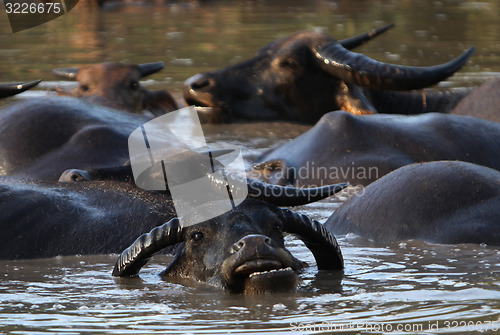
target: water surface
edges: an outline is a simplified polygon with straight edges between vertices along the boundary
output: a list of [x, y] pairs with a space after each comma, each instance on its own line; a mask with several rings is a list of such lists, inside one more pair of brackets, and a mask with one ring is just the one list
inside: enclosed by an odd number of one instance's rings
[[387, 245], [377, 245], [356, 237], [344, 237], [339, 239], [346, 261], [346, 269], [343, 277], [337, 273], [316, 271], [314, 259], [300, 242], [288, 238], [287, 245], [293, 253], [312, 265], [301, 276], [302, 283], [298, 292], [291, 294], [273, 294], [247, 297], [222, 293], [216, 289], [192, 282], [168, 282], [161, 280], [158, 274], [171, 259], [167, 256], [157, 256], [142, 271], [139, 279], [117, 279], [109, 275], [117, 256], [80, 256], [16, 262], [0, 262], [4, 270], [0, 288], [0, 331], [13, 333], [121, 333], [192, 333], [196, 334], [255, 333], [266, 330], [287, 333], [306, 333], [313, 331], [356, 333], [363, 331], [379, 333], [401, 329], [419, 333], [427, 329], [431, 333], [469, 333], [473, 330], [490, 329], [484, 333], [494, 334], [499, 325], [500, 298], [498, 274], [500, 249], [475, 245], [432, 245], [416, 241]]

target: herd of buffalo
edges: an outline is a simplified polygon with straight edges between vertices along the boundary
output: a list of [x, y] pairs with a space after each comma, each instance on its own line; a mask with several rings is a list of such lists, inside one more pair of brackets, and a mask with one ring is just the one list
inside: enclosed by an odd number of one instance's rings
[[[169, 191], [146, 191], [137, 186], [130, 164], [128, 138], [132, 131], [154, 118], [184, 107], [166, 90], [151, 91], [141, 85], [140, 79], [159, 71], [165, 66], [161, 62], [136, 65], [110, 63], [54, 69], [53, 74], [79, 82], [73, 90], [58, 89], [47, 97], [22, 99], [3, 106], [0, 115], [0, 260], [12, 260], [83, 254], [120, 254], [112, 274], [116, 276], [133, 276], [158, 252], [170, 252], [176, 257], [161, 274], [165, 277], [190, 278], [236, 293], [259, 293], [296, 290], [297, 275], [306, 264], [293, 256], [284, 246], [284, 234], [294, 234], [312, 251], [319, 270], [342, 270], [344, 266], [341, 250], [334, 236], [353, 233], [378, 242], [396, 242], [415, 238], [432, 243], [470, 243], [500, 245], [500, 122], [500, 79], [485, 83], [477, 88], [443, 91], [427, 88], [451, 76], [465, 64], [473, 52], [474, 47], [447, 63], [428, 67], [412, 67], [383, 63], [351, 51], [392, 27], [388, 25], [341, 41], [317, 32], [298, 32], [272, 42], [260, 49], [255, 58], [218, 70], [195, 75], [184, 82], [184, 104], [196, 106], [201, 122], [220, 123], [279, 120], [309, 124], [313, 127], [296, 138], [264, 152], [247, 171], [248, 199], [230, 211], [199, 224], [180, 225]], [[340, 205], [326, 222], [322, 223], [286, 208], [320, 200], [333, 195], [349, 185], [362, 185], [362, 190]], [[173, 139], [164, 149], [185, 165], [198, 164], [201, 153], [186, 151]], [[0, 99], [12, 96], [37, 85], [39, 81], [0, 86]]]

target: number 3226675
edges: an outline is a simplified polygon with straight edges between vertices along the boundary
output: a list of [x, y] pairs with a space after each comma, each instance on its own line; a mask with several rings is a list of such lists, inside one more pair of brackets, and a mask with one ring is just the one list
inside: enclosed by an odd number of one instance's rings
[[8, 14], [47, 14], [52, 13], [57, 14], [61, 13], [62, 9], [61, 3], [52, 3], [48, 2], [40, 3], [14, 2], [16, 3], [9, 2], [5, 2], [6, 12]]

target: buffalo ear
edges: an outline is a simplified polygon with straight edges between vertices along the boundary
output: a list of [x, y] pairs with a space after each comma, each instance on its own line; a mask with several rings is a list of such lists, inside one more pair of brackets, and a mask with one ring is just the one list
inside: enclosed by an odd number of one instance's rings
[[176, 104], [175, 100], [169, 92], [165, 90], [156, 91], [144, 90], [143, 103], [143, 108], [151, 112], [155, 116], [160, 116], [172, 111], [178, 110], [177, 102]]
[[81, 182], [93, 180], [93, 179], [89, 171], [76, 169], [68, 169], [64, 171], [63, 172], [59, 178], [58, 182]]
[[296, 235], [310, 249], [314, 256], [319, 270], [342, 270], [344, 267], [343, 257], [339, 246], [334, 236], [319, 222], [311, 219], [305, 215], [299, 214], [287, 209], [282, 209], [282, 213], [284, 217], [284, 231]]
[[112, 275], [122, 277], [136, 275], [140, 270], [149, 260], [154, 254], [169, 246], [182, 242], [182, 235], [183, 231], [180, 226], [179, 219], [175, 218], [161, 226], [156, 227], [149, 232], [140, 236], [132, 245], [122, 252], [117, 261], [113, 270]]
[[294, 184], [296, 180], [296, 167], [291, 163], [284, 159], [273, 159], [264, 162], [258, 163], [252, 166], [248, 172], [247, 170], [247, 176], [254, 179], [261, 180], [266, 183], [271, 184], [283, 186], [290, 186]]
[[56, 76], [67, 79], [76, 80], [77, 72], [78, 74], [79, 68], [77, 67], [68, 67], [66, 68], [57, 68], [52, 70], [52, 71]]
[[370, 100], [366, 97], [365, 93], [362, 88], [356, 85], [349, 83], [342, 83], [341, 88], [338, 92], [336, 98], [339, 109], [343, 110], [355, 115], [365, 115], [374, 114], [378, 112]]

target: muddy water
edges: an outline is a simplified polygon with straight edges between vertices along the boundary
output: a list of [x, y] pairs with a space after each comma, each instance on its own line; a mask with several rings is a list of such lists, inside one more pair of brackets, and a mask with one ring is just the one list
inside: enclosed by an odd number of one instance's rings
[[0, 331], [8, 333], [120, 333], [204, 334], [276, 332], [304, 334], [313, 331], [348, 333], [368, 332], [421, 333], [424, 329], [430, 332], [468, 333], [482, 329], [491, 334], [498, 333], [499, 324], [500, 298], [498, 275], [499, 249], [474, 245], [431, 245], [415, 241], [391, 245], [377, 245], [355, 237], [339, 238], [346, 261], [346, 269], [343, 277], [333, 273], [318, 273], [314, 266], [314, 260], [304, 247], [294, 240], [288, 240], [288, 246], [295, 255], [311, 263], [311, 267], [301, 275], [302, 283], [298, 293], [248, 297], [224, 294], [215, 289], [188, 282], [163, 282], [157, 275], [170, 259], [165, 256], [157, 256], [142, 272], [140, 279], [115, 279], [109, 275], [116, 257], [111, 256], [92, 256], [66, 257], [32, 261], [0, 262], [3, 270], [0, 288]]
[[[297, 293], [249, 297], [225, 294], [215, 289], [191, 282], [164, 282], [157, 275], [170, 259], [165, 256], [155, 257], [137, 280], [115, 279], [110, 274], [117, 255], [67, 257], [25, 261], [0, 261], [0, 333], [24, 334], [135, 333], [185, 334], [262, 333], [268, 331], [279, 333], [325, 333], [406, 334], [437, 333], [464, 334], [478, 331], [496, 335], [500, 326], [500, 249], [492, 246], [470, 245], [436, 245], [415, 241], [379, 245], [355, 236], [338, 237], [347, 264], [344, 275], [317, 271], [311, 254], [299, 241], [289, 238], [286, 244], [296, 257], [312, 264], [301, 276], [302, 283]], [[67, 15], [37, 28], [11, 35], [3, 9], [0, 14], [0, 83], [41, 78], [45, 80], [37, 91], [23, 94], [22, 98], [35, 98], [63, 82], [51, 75], [51, 68], [107, 61], [142, 62], [165, 61], [166, 69], [149, 77], [145, 84], [153, 88], [168, 88], [180, 99], [183, 79], [201, 71], [213, 69], [251, 57], [259, 47], [274, 39], [300, 29], [318, 29], [339, 38], [347, 37], [386, 23], [395, 22], [395, 29], [357, 50], [379, 60], [410, 65], [431, 65], [447, 61], [472, 45], [477, 45], [476, 53], [460, 73], [440, 85], [448, 87], [472, 86], [500, 74], [500, 1], [361, 1], [319, 1], [157, 2], [147, 5], [132, 2], [125, 6], [111, 2], [103, 10], [81, 0], [80, 4]], [[246, 158], [250, 159], [267, 148], [300, 134], [308, 127], [279, 123], [249, 125], [212, 126], [205, 129], [211, 140], [242, 145]], [[339, 201], [328, 200], [296, 209], [323, 221], [339, 205]]]

